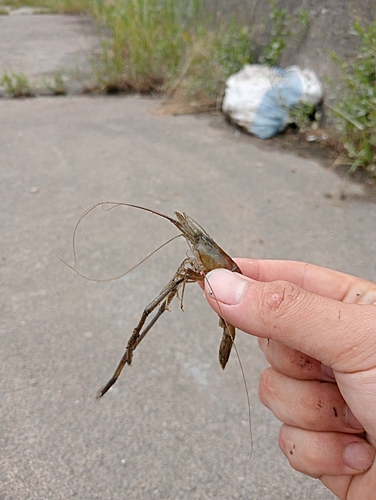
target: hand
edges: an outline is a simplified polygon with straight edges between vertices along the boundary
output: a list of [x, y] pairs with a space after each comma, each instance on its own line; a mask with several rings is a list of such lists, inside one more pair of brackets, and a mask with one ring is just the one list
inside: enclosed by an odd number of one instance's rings
[[372, 500], [376, 494], [376, 463], [375, 458], [376, 436], [376, 285], [365, 280], [327, 269], [304, 263], [287, 261], [264, 261], [236, 259], [244, 276], [222, 269], [213, 270], [206, 276], [205, 291], [208, 302], [217, 313], [232, 325], [259, 338], [260, 346], [271, 366], [260, 375], [259, 398], [284, 423], [280, 430], [279, 445], [292, 467], [308, 475], [319, 478], [335, 495], [344, 500]]

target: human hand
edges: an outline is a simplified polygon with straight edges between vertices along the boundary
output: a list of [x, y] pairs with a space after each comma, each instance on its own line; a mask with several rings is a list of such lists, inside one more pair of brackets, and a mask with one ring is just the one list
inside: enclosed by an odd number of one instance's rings
[[375, 459], [376, 436], [376, 284], [345, 274], [301, 262], [235, 259], [244, 276], [222, 269], [213, 270], [206, 276], [205, 291], [208, 302], [217, 313], [232, 325], [259, 338], [260, 346], [271, 366], [261, 374], [259, 390], [260, 399], [282, 422], [278, 444], [294, 469], [319, 479], [342, 500], [370, 500], [376, 497], [376, 463]]

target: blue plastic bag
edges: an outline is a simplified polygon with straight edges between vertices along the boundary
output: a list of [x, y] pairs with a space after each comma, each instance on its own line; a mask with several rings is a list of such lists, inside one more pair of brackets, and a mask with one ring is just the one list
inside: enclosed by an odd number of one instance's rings
[[306, 69], [302, 70], [294, 65], [285, 69], [258, 65], [246, 65], [242, 70], [229, 78], [226, 83], [226, 90], [222, 109], [234, 122], [243, 127], [253, 134], [260, 138], [265, 139], [275, 136], [280, 132], [292, 121], [289, 115], [291, 109], [300, 102], [317, 104], [322, 100], [323, 92], [321, 83], [313, 71]]

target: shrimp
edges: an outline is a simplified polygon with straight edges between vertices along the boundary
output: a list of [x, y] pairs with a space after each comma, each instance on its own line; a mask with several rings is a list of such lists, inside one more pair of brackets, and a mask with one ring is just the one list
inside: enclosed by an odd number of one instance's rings
[[[181, 289], [183, 298], [185, 284], [194, 282], [203, 281], [207, 273], [216, 268], [224, 268], [242, 274], [240, 269], [232, 259], [209, 235], [195, 220], [185, 213], [175, 212], [176, 219], [151, 209], [128, 203], [103, 202], [95, 204], [84, 212], [77, 223], [73, 236], [73, 248], [75, 248], [75, 237], [78, 226], [84, 217], [98, 206], [108, 210], [120, 206], [127, 206], [146, 211], [169, 220], [178, 229], [189, 245], [192, 256], [184, 259], [171, 279], [161, 291], [157, 297], [145, 308], [138, 323], [129, 339], [124, 353], [113, 375], [104, 387], [98, 392], [97, 397], [101, 398], [116, 382], [126, 364], [131, 365], [133, 358], [133, 354], [136, 348], [163, 313], [169, 309], [169, 305]], [[223, 331], [219, 349], [219, 362], [222, 368], [225, 369], [235, 340], [235, 327], [227, 323], [223, 318], [219, 317], [219, 324]], [[148, 318], [156, 310], [155, 314], [145, 326]], [[77, 272], [74, 265], [70, 267]], [[181, 309], [183, 303], [181, 297]]]

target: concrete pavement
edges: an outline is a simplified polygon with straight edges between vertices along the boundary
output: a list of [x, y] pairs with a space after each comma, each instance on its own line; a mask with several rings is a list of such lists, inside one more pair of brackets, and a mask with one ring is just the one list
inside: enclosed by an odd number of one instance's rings
[[99, 42], [97, 31], [93, 22], [87, 16], [62, 16], [46, 14], [40, 15], [31, 15], [32, 9], [17, 9], [8, 16], [0, 16], [0, 81], [5, 69], [9, 74], [17, 74], [22, 73], [27, 76], [29, 82], [34, 90], [38, 93], [45, 93], [55, 86], [57, 77], [62, 81], [68, 93], [77, 93], [93, 84], [92, 71], [92, 58], [98, 50]]
[[[72, 264], [71, 238], [76, 221], [85, 208], [101, 200], [133, 202], [172, 215], [174, 210], [185, 211], [197, 220], [230, 255], [304, 260], [376, 280], [376, 209], [358, 186], [347, 184], [315, 162], [267, 148], [227, 126], [220, 116], [160, 116], [155, 113], [158, 101], [134, 97], [74, 97], [0, 100], [1, 227], [0, 406], [2, 429], [0, 439], [0, 498], [8, 499], [258, 499], [329, 500], [334, 498], [319, 482], [292, 471], [276, 445], [279, 423], [257, 400], [258, 377], [265, 364], [254, 340], [239, 332], [237, 343], [251, 396], [253, 451], [251, 461], [247, 403], [240, 370], [234, 354], [224, 373], [218, 365], [217, 352], [221, 334], [215, 317], [195, 284], [186, 288], [184, 314], [177, 303], [164, 315], [135, 353], [132, 369], [128, 366], [113, 389], [100, 402], [95, 399], [96, 391], [110, 378], [122, 354], [128, 337], [145, 306], [169, 280], [186, 253], [185, 241], [174, 242], [127, 276], [117, 281], [100, 283], [82, 279], [59, 261], [57, 254]], [[131, 209], [118, 209], [107, 212], [97, 210], [85, 219], [77, 235], [78, 269], [92, 278], [108, 278], [122, 273], [176, 232], [166, 221]]]

